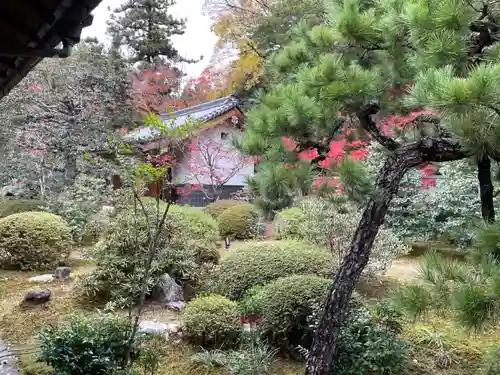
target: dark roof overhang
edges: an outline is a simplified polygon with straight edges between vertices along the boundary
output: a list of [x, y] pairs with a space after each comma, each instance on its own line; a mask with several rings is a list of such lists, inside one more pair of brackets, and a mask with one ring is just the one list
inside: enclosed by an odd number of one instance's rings
[[[83, 28], [91, 25], [93, 18], [90, 13], [103, 0], [1, 0], [0, 5], [0, 99], [7, 95], [10, 91], [14, 87], [45, 57], [68, 57], [71, 51], [71, 47], [79, 42], [81, 33]], [[62, 43], [64, 48], [55, 48]]]

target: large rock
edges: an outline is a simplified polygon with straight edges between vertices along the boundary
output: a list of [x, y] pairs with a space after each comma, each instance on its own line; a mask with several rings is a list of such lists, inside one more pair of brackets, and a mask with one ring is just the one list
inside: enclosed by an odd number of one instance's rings
[[174, 279], [167, 274], [164, 274], [160, 279], [158, 283], [153, 290], [153, 298], [156, 300], [161, 302], [167, 306], [169, 303], [175, 302], [184, 301], [183, 290], [181, 286], [176, 283]]
[[167, 324], [163, 323], [159, 323], [154, 321], [142, 321], [139, 325], [139, 331], [145, 333], [152, 333], [156, 334], [167, 335], [168, 329], [168, 328]]
[[180, 342], [182, 335], [182, 328], [179, 322], [173, 323], [163, 323], [155, 321], [146, 320], [139, 323], [139, 332], [143, 333], [156, 334], [164, 336], [168, 340], [174, 343]]
[[43, 275], [35, 276], [28, 279], [28, 281], [33, 282], [50, 282], [54, 280], [54, 275], [50, 274], [45, 274]]
[[23, 302], [22, 300], [22, 305], [26, 306], [33, 305], [41, 305], [47, 303], [51, 298], [52, 293], [50, 289], [45, 289], [47, 290], [33, 292], [31, 291], [26, 293]]
[[55, 279], [63, 281], [65, 281], [69, 279], [71, 271], [71, 268], [69, 267], [57, 267], [54, 273], [54, 275]]
[[13, 179], [15, 180], [12, 180], [10, 185], [5, 186], [0, 189], [0, 197], [14, 197], [19, 198], [24, 196], [25, 194], [25, 190], [26, 186], [24, 182], [20, 180], [16, 179]]

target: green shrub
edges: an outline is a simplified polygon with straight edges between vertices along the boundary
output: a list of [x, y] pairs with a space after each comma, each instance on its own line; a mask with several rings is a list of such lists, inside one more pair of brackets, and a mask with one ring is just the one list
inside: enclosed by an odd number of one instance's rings
[[381, 325], [370, 313], [365, 307], [357, 306], [350, 311], [340, 332], [339, 337], [338, 358], [330, 370], [330, 375], [364, 375], [370, 373], [380, 375], [394, 375], [400, 373], [404, 369], [408, 356], [408, 343], [404, 340], [397, 338], [399, 332], [388, 329], [385, 325]]
[[111, 188], [104, 179], [94, 177], [84, 174], [80, 174], [73, 183], [68, 185], [60, 192], [51, 196], [49, 200], [50, 202], [50, 211], [62, 217], [68, 224], [72, 231], [74, 241], [80, 243], [84, 239], [86, 226], [89, 221], [111, 197]]
[[[144, 272], [144, 265], [147, 258], [149, 239], [149, 230], [156, 226], [156, 207], [151, 199], [145, 199], [145, 206], [148, 217], [148, 221], [141, 211], [134, 215], [134, 209], [126, 209], [119, 212], [111, 219], [107, 233], [91, 252], [91, 256], [95, 259], [97, 267], [93, 272], [81, 278], [77, 286], [81, 293], [93, 300], [110, 301], [120, 307], [134, 302], [139, 294], [139, 289]], [[216, 260], [215, 248], [215, 241], [218, 237], [217, 224], [209, 215], [189, 207], [171, 206], [164, 226], [158, 238], [156, 255], [153, 261], [149, 281], [148, 292], [152, 290], [163, 274], [168, 273], [170, 277], [195, 280], [199, 264], [207, 259]], [[166, 205], [161, 202], [160, 215], [164, 212]], [[136, 237], [140, 246], [135, 246]]]
[[22, 213], [10, 215], [0, 220], [0, 267], [8, 269], [33, 270], [39, 270], [50, 269], [56, 267], [69, 256], [72, 243], [71, 231], [69, 227], [63, 219], [53, 214], [45, 212], [26, 212]]
[[205, 207], [204, 207], [203, 211], [211, 216], [216, 219], [226, 210], [235, 206], [240, 205], [245, 203], [242, 202], [237, 200], [227, 199], [222, 199], [211, 203]]
[[6, 199], [0, 202], [0, 218], [3, 218], [13, 214], [25, 212], [29, 212], [44, 211], [47, 206], [46, 202], [40, 200], [20, 199]]
[[131, 327], [128, 321], [122, 317], [104, 315], [97, 317], [73, 316], [66, 322], [60, 325], [43, 328], [39, 334], [40, 346], [40, 360], [48, 364], [54, 369], [56, 374], [87, 375], [102, 375], [118, 369], [122, 366], [128, 341], [128, 336]]
[[220, 254], [215, 243], [203, 242], [198, 241], [194, 240], [188, 241], [188, 246], [192, 246], [193, 248], [196, 259], [196, 263], [200, 265], [205, 264], [218, 264], [220, 259]]
[[[346, 204], [334, 203], [326, 199], [316, 198], [299, 201], [296, 206], [303, 215], [298, 215], [297, 211], [294, 211], [294, 220], [282, 221], [280, 230], [283, 238], [299, 239], [315, 245], [329, 247], [341, 260], [349, 248], [355, 231], [361, 217], [361, 213], [356, 207]], [[395, 257], [408, 253], [411, 249], [401, 241], [391, 230], [382, 227], [377, 234], [371, 253], [369, 262], [364, 271], [364, 275], [382, 275]]]
[[269, 374], [277, 351], [266, 343], [262, 342], [258, 334], [252, 333], [242, 335], [242, 345], [236, 350], [231, 350], [225, 351], [220, 349], [210, 350], [202, 349], [202, 351], [192, 356], [191, 361], [198, 365], [202, 365], [211, 370], [220, 367], [226, 369], [229, 375], [264, 375]]
[[300, 238], [300, 224], [303, 220], [303, 214], [301, 210], [297, 207], [293, 207], [281, 211], [276, 215], [273, 222], [274, 230], [275, 234], [280, 238], [286, 238], [293, 239]]
[[232, 345], [238, 340], [241, 330], [237, 303], [229, 300], [222, 296], [213, 294], [208, 296], [197, 298], [187, 303], [186, 307], [182, 315], [186, 336], [191, 342], [198, 344], [216, 346], [216, 347]]
[[[211, 242], [216, 242], [219, 238], [219, 229], [217, 221], [208, 214], [198, 209], [189, 206], [171, 205], [169, 209], [169, 216], [177, 223], [178, 227], [189, 232], [193, 239]], [[143, 203], [152, 213], [153, 218], [156, 211], [156, 202], [155, 198], [145, 197], [141, 199]], [[167, 204], [166, 202], [160, 200], [160, 210], [162, 213]]]
[[263, 318], [260, 328], [264, 337], [272, 344], [286, 350], [293, 352], [298, 345], [309, 347], [312, 341], [313, 331], [308, 321], [308, 317], [313, 313], [312, 306], [323, 305], [332, 281], [318, 276], [306, 275], [293, 275], [275, 280], [261, 287], [257, 287], [256, 291], [250, 291], [244, 299], [247, 308], [246, 313], [253, 315], [258, 315]]
[[205, 242], [215, 243], [219, 238], [219, 228], [216, 220], [206, 213], [198, 209], [188, 206], [184, 206], [172, 205], [169, 211], [174, 221], [176, 221], [179, 228], [188, 232], [191, 238]]
[[244, 240], [245, 239], [252, 239], [263, 233], [263, 229], [260, 224], [260, 215], [256, 207], [250, 204], [240, 204], [226, 209], [218, 218], [220, 233], [223, 238], [228, 236], [234, 239]]
[[275, 241], [249, 242], [230, 252], [221, 258], [218, 279], [218, 286], [220, 293], [232, 299], [240, 299], [246, 291], [257, 285], [262, 285], [278, 278], [298, 274], [312, 274], [323, 277], [330, 278], [333, 270], [333, 257], [328, 250], [296, 241]]
[[489, 350], [485, 356], [483, 365], [481, 369], [480, 375], [496, 375], [500, 374], [500, 345]]

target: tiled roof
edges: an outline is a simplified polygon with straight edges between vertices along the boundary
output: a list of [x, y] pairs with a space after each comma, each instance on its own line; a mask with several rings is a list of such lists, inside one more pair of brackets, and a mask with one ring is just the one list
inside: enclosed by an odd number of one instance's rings
[[[182, 126], [189, 118], [193, 121], [208, 122], [239, 106], [239, 100], [235, 96], [231, 95], [222, 98], [207, 102], [194, 106], [173, 112], [169, 114], [160, 115], [161, 119], [174, 127]], [[157, 135], [158, 137], [158, 130], [147, 127], [144, 127], [128, 134], [125, 138], [126, 141], [131, 142], [138, 142], [140, 143], [154, 140]]]

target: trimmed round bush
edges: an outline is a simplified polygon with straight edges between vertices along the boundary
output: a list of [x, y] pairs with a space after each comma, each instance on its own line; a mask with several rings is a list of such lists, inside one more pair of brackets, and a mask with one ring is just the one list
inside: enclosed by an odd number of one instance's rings
[[25, 212], [32, 212], [45, 211], [44, 209], [47, 205], [47, 203], [43, 201], [39, 200], [23, 199], [7, 199], [0, 202], [0, 218], [3, 218], [13, 214]]
[[[217, 221], [208, 214], [200, 210], [190, 206], [170, 205], [168, 214], [171, 219], [175, 221], [180, 229], [188, 231], [192, 239], [215, 242], [219, 239], [219, 229]], [[146, 197], [141, 199], [147, 209], [154, 214], [156, 211], [156, 201], [154, 198]], [[160, 213], [163, 213], [167, 205], [165, 201], [160, 201]]]
[[237, 200], [227, 199], [221, 199], [207, 205], [203, 210], [206, 213], [217, 219], [224, 211], [235, 206], [245, 204], [242, 202]]
[[182, 315], [186, 338], [196, 344], [214, 346], [218, 348], [222, 346], [231, 346], [238, 340], [241, 330], [239, 312], [237, 303], [219, 295], [213, 294], [207, 296], [201, 297], [188, 302]]
[[294, 275], [277, 279], [265, 285], [250, 291], [243, 301], [243, 305], [247, 314], [260, 316], [262, 320], [260, 327], [262, 334], [272, 344], [285, 350], [293, 352], [298, 345], [309, 348], [312, 340], [314, 328], [310, 326], [308, 317], [312, 315], [314, 306], [322, 306], [332, 283], [331, 279], [310, 275]]
[[288, 239], [287, 241], [273, 241], [249, 242], [228, 253], [221, 258], [218, 273], [218, 289], [221, 294], [233, 299], [240, 299], [246, 291], [255, 286], [264, 284], [282, 277], [294, 275], [304, 275], [311, 274], [323, 277], [330, 278], [333, 270], [333, 256], [327, 249]]
[[169, 214], [177, 224], [180, 230], [185, 230], [189, 232], [189, 236], [194, 239], [215, 243], [219, 238], [219, 228], [216, 220], [206, 213], [198, 209], [188, 206], [172, 205], [169, 210]]
[[302, 211], [297, 207], [293, 207], [280, 211], [275, 217], [273, 223], [275, 234], [280, 238], [290, 238], [295, 239], [300, 238], [300, 226], [304, 216]]
[[257, 208], [251, 204], [241, 204], [228, 208], [222, 212], [218, 218], [219, 227], [221, 236], [241, 240], [256, 238], [261, 232], [261, 228], [259, 227], [260, 215]]
[[57, 266], [68, 257], [71, 249], [72, 241], [71, 230], [66, 222], [60, 216], [45, 212], [26, 212], [10, 215], [0, 220], [0, 266], [5, 269], [32, 270], [40, 270], [51, 269]]

